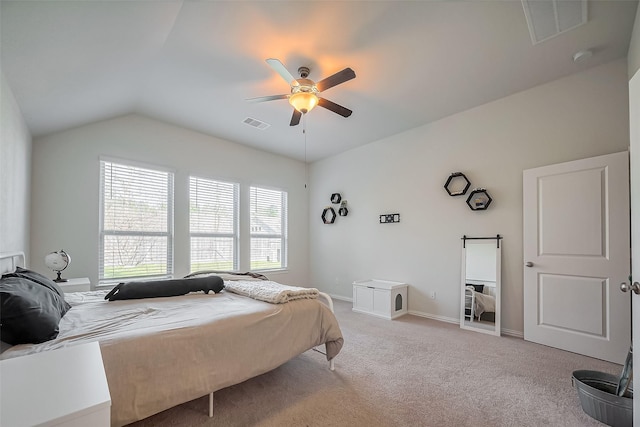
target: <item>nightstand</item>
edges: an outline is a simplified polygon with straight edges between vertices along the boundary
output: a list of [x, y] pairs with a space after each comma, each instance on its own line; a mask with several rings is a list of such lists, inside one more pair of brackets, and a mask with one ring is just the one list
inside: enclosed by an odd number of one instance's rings
[[98, 342], [92, 342], [0, 361], [0, 374], [2, 378], [0, 385], [1, 396], [0, 403], [0, 425], [5, 426], [109, 427], [111, 400], [100, 348]]
[[64, 293], [79, 292], [83, 292], [90, 291], [90, 282], [89, 278], [83, 277], [85, 278], [71, 278], [64, 282], [57, 282], [58, 286], [62, 289]]

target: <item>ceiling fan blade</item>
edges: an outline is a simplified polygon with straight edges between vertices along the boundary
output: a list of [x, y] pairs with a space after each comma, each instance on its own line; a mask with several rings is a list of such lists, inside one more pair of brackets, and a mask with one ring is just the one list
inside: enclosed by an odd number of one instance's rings
[[320, 106], [336, 113], [344, 117], [349, 117], [352, 113], [352, 111], [340, 105], [328, 100], [324, 98], [319, 97], [318, 104]]
[[275, 100], [282, 99], [286, 99], [291, 95], [285, 94], [281, 95], [277, 95], [258, 97], [246, 99], [246, 101], [251, 102], [261, 102]]
[[295, 109], [294, 109], [290, 124], [290, 126], [295, 126], [299, 124], [302, 114], [302, 113]]
[[271, 66], [271, 68], [279, 74], [289, 85], [294, 86], [298, 86], [299, 84], [296, 79], [286, 68], [278, 59], [272, 58], [268, 58], [270, 59], [266, 59], [267, 64]]
[[316, 86], [319, 91], [323, 91], [342, 83], [352, 79], [356, 77], [355, 72], [350, 68], [346, 68], [316, 83]]

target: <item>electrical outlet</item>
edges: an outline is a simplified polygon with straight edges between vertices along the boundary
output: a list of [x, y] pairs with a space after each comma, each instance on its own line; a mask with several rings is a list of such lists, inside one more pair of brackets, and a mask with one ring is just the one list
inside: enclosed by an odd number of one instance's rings
[[430, 298], [435, 300], [436, 298], [436, 293], [435, 291], [431, 291], [430, 294]]

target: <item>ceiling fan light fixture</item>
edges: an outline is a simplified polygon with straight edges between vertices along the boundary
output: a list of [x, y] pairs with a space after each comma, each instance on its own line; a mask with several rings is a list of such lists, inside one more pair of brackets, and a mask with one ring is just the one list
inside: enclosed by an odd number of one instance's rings
[[298, 111], [305, 114], [312, 110], [318, 103], [318, 98], [316, 94], [312, 92], [297, 92], [290, 95], [289, 99], [289, 103]]

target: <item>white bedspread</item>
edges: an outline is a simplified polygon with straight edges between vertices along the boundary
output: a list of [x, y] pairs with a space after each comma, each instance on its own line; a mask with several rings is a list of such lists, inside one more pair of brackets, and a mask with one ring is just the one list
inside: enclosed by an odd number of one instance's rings
[[495, 312], [496, 300], [494, 296], [478, 292], [475, 292], [475, 316], [479, 317], [486, 312]]
[[194, 293], [178, 297], [140, 299], [110, 302], [103, 300], [106, 290], [65, 295], [72, 307], [60, 322], [60, 333], [56, 339], [40, 344], [14, 346], [0, 355], [4, 359], [99, 340], [112, 399], [112, 425], [119, 426], [144, 418], [169, 408], [272, 370], [297, 355], [318, 345], [326, 344], [327, 358], [331, 359], [340, 351], [343, 341], [340, 329], [333, 313], [317, 299], [303, 299], [284, 304], [271, 304], [224, 291], [218, 294]]

